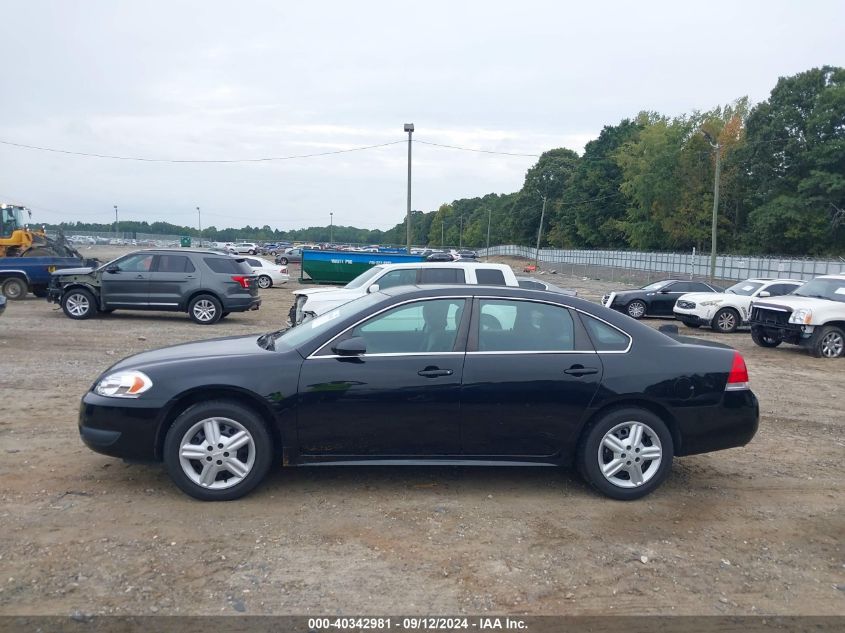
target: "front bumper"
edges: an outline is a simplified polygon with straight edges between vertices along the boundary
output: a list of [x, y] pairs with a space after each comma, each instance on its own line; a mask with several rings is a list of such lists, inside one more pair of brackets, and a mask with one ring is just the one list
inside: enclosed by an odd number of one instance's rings
[[750, 324], [752, 328], [768, 337], [775, 338], [785, 342], [798, 345], [811, 339], [815, 330], [814, 326], [810, 325], [790, 324], [774, 324], [769, 321], [752, 320]]
[[164, 409], [165, 403], [152, 400], [107, 398], [88, 391], [82, 399], [80, 406], [78, 425], [81, 441], [91, 449], [99, 453], [132, 461], [154, 461], [158, 459], [156, 445], [160, 416]]
[[703, 326], [710, 326], [713, 317], [703, 317], [690, 311], [690, 312], [681, 311], [676, 308], [673, 312], [675, 318], [686, 324], [689, 324]]

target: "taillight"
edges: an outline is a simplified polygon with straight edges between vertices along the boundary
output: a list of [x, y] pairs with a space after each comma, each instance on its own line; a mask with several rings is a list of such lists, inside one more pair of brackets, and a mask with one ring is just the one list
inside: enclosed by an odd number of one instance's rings
[[725, 390], [730, 391], [744, 390], [749, 389], [749, 378], [747, 368], [744, 360], [739, 352], [735, 352], [734, 355], [731, 369], [729, 373]]
[[287, 274], [288, 272], [287, 268], [285, 267], [281, 267], [279, 270], [279, 272], [283, 274]]
[[232, 280], [240, 284], [243, 289], [249, 289], [250, 285], [250, 277], [240, 275], [231, 276]]

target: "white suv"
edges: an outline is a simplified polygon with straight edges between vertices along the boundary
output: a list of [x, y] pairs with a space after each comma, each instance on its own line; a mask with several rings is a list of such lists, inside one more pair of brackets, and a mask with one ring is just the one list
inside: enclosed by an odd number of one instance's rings
[[673, 310], [674, 316], [688, 327], [697, 328], [703, 325], [723, 333], [732, 333], [742, 325], [747, 325], [752, 301], [757, 298], [771, 297], [789, 294], [803, 284], [801, 280], [759, 278], [745, 280], [727, 288], [723, 293], [707, 292], [682, 294], [676, 302]]
[[764, 347], [775, 347], [785, 342], [802, 346], [816, 357], [837, 358], [845, 356], [845, 271], [839, 274], [817, 277], [797, 289], [793, 294], [778, 298], [768, 298], [752, 302], [750, 321], [752, 338], [757, 345]]
[[254, 255], [258, 253], [259, 247], [254, 243], [238, 243], [228, 247], [229, 251], [233, 253], [240, 254], [245, 254]]
[[422, 263], [390, 264], [373, 266], [341, 288], [335, 287], [325, 287], [294, 291], [295, 302], [289, 313], [291, 325], [297, 325], [309, 319], [327, 312], [341, 305], [372, 292], [396, 286], [409, 285], [436, 285], [457, 284], [494, 285], [518, 287], [518, 282], [511, 268], [507, 265], [469, 262], [426, 262]]

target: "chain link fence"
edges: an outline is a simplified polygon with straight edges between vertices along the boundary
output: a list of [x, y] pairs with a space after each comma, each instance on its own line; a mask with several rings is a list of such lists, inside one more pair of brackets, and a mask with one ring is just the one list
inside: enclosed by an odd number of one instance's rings
[[[708, 279], [710, 272], [710, 254], [684, 253], [664, 253], [629, 251], [596, 250], [539, 249], [540, 267], [546, 270], [631, 283], [650, 283], [653, 279], [668, 278]], [[845, 272], [845, 259], [810, 259], [725, 255], [716, 257], [716, 279], [731, 282], [758, 277], [802, 279], [807, 280], [819, 275]], [[481, 256], [508, 256], [534, 260], [537, 256], [537, 249], [529, 247], [512, 245], [503, 245], [479, 250]]]

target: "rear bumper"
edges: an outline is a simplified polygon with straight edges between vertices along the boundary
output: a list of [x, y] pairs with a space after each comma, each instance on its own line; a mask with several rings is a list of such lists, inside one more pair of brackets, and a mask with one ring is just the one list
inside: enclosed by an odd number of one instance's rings
[[676, 454], [680, 456], [707, 452], [743, 446], [753, 438], [759, 428], [759, 402], [751, 390], [725, 392], [721, 405], [716, 407], [704, 407], [696, 408], [677, 418], [678, 429], [681, 440], [680, 446], [676, 448]]
[[228, 312], [237, 312], [255, 310], [259, 309], [262, 301], [260, 297], [244, 296], [246, 297], [226, 297], [224, 302], [223, 309]]

